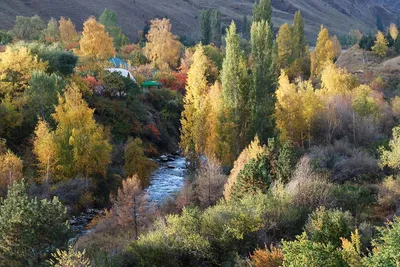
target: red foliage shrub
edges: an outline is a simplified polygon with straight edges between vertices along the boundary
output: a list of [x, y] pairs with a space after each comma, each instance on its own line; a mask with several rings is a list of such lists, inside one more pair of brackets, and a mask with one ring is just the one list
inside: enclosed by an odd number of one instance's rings
[[151, 136], [158, 140], [161, 140], [161, 134], [159, 130], [155, 124], [153, 123], [151, 124], [149, 124], [146, 126]]
[[166, 88], [170, 88], [171, 90], [178, 91], [182, 93], [184, 93], [186, 85], [187, 79], [187, 73], [185, 72], [179, 71], [181, 72], [174, 72], [164, 75], [159, 80], [160, 83]]

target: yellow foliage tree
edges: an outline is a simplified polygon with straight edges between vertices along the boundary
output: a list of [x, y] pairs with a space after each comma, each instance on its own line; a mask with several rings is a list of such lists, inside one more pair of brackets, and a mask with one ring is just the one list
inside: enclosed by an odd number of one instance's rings
[[344, 69], [337, 67], [335, 64], [331, 63], [327, 64], [322, 72], [321, 77], [322, 88], [326, 94], [331, 95], [344, 95], [350, 93], [355, 88], [359, 85], [358, 79], [353, 75], [349, 73]]
[[40, 119], [37, 126], [36, 125], [34, 144], [34, 148], [33, 150], [39, 161], [39, 165], [41, 170], [45, 173], [45, 181], [48, 182], [51, 170], [53, 170], [57, 162], [56, 153], [56, 149], [54, 139], [54, 133], [50, 131], [48, 123]]
[[37, 56], [33, 56], [30, 52], [27, 47], [21, 47], [17, 48], [7, 47], [5, 52], [0, 53], [0, 94], [13, 98], [21, 95], [28, 85], [28, 82], [31, 76], [31, 70], [45, 71], [47, 68], [47, 62], [44, 62], [38, 59]]
[[128, 178], [136, 174], [142, 185], [143, 186], [147, 186], [149, 183], [150, 174], [157, 168], [157, 164], [152, 161], [145, 156], [143, 149], [143, 144], [141, 139], [137, 138], [135, 139], [129, 138], [126, 145], [124, 153], [125, 164], [124, 166], [125, 174]]
[[144, 51], [146, 55], [158, 68], [166, 70], [170, 68], [176, 68], [180, 57], [181, 43], [179, 42], [178, 37], [171, 32], [172, 25], [168, 19], [156, 19], [151, 21], [151, 26], [149, 31], [147, 35], [147, 42]]
[[93, 117], [94, 110], [89, 108], [86, 102], [82, 99], [82, 95], [76, 85], [73, 85], [65, 91], [64, 97], [59, 96], [59, 104], [55, 109], [55, 113], [52, 115], [57, 124], [54, 138], [56, 149], [57, 164], [55, 168], [57, 173], [62, 178], [70, 178], [77, 175], [81, 175], [87, 178], [96, 173], [106, 175], [107, 166], [110, 162], [110, 158], [111, 146], [108, 141], [104, 128], [96, 123]]
[[360, 239], [361, 239], [357, 228], [354, 233], [351, 233], [351, 239], [349, 240], [345, 238], [341, 238], [342, 242], [342, 248], [341, 252], [343, 260], [351, 267], [360, 267], [364, 266], [363, 263], [361, 253], [361, 243]]
[[5, 152], [7, 153], [1, 154], [0, 155], [0, 195], [3, 195], [7, 190], [7, 186], [12, 184], [14, 182], [19, 181], [22, 179], [22, 175], [23, 165], [21, 159], [15, 155], [15, 154], [10, 151]]
[[375, 44], [372, 48], [372, 51], [376, 52], [374, 53], [376, 54], [382, 57], [383, 57], [386, 55], [388, 48], [388, 42], [382, 32], [378, 31], [376, 38]]
[[335, 57], [337, 60], [342, 53], [342, 47], [340, 42], [337, 36], [335, 35], [331, 38], [332, 44], [333, 42], [334, 50]]
[[207, 67], [207, 57], [205, 56], [203, 47], [200, 44], [196, 49], [196, 51], [193, 56], [193, 63], [189, 71], [188, 75], [185, 98], [184, 99], [184, 110], [182, 114], [181, 125], [182, 123], [181, 147], [194, 165], [195, 165], [200, 154], [204, 154], [206, 145], [206, 128], [204, 127], [206, 122], [206, 104], [209, 88], [206, 75]]
[[107, 59], [115, 55], [115, 49], [113, 43], [113, 38], [109, 36], [105, 29], [104, 25], [100, 24], [94, 17], [87, 19], [84, 24], [84, 28], [80, 42], [80, 50], [83, 55], [91, 57], [97, 59]]
[[75, 41], [77, 41], [79, 37], [74, 25], [70, 19], [68, 19], [68, 20], [63, 17], [61, 17], [61, 19], [59, 21], [59, 26], [60, 38], [61, 42], [68, 43]]
[[258, 137], [256, 136], [254, 140], [250, 143], [248, 147], [243, 150], [236, 161], [235, 160], [234, 166], [226, 183], [224, 187], [224, 198], [228, 201], [230, 200], [231, 196], [231, 191], [237, 181], [237, 177], [242, 169], [253, 159], [256, 159], [266, 151], [267, 149], [265, 145], [261, 145]]
[[278, 49], [278, 57], [277, 64], [278, 70], [287, 68], [289, 66], [291, 58], [293, 54], [293, 47], [292, 32], [290, 28], [289, 24], [285, 23], [280, 27], [276, 40], [277, 45]]
[[220, 109], [222, 104], [222, 88], [221, 84], [217, 81], [210, 89], [205, 102], [207, 106], [206, 111], [206, 123], [205, 128], [207, 133], [206, 136], [205, 154], [209, 156], [220, 158], [221, 160], [223, 156], [219, 152], [219, 143], [220, 143], [218, 130], [219, 124], [218, 125], [219, 120], [218, 117], [220, 113]]
[[329, 31], [321, 24], [321, 29], [319, 33], [317, 43], [315, 49], [311, 54], [311, 72], [314, 77], [318, 77], [326, 64], [333, 61], [335, 56], [334, 45], [332, 41], [329, 37]]
[[398, 27], [394, 24], [392, 23], [390, 26], [390, 28], [389, 33], [390, 31], [390, 36], [391, 36], [393, 40], [397, 40], [399, 33]]

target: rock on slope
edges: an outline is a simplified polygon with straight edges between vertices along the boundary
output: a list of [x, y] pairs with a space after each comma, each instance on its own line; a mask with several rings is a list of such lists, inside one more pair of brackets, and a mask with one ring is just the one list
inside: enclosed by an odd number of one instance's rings
[[[219, 8], [223, 15], [223, 19], [225, 26], [233, 19], [241, 22], [243, 15], [251, 15], [254, 0], [111, 0], [0, 0], [0, 28], [9, 29], [13, 26], [16, 15], [30, 16], [37, 14], [46, 19], [63, 16], [70, 17], [80, 29], [83, 21], [90, 15], [99, 16], [105, 8], [113, 9], [118, 13], [121, 26], [129, 37], [135, 39], [138, 31], [142, 29], [147, 21], [155, 17], [166, 17], [171, 19], [173, 24], [173, 30], [180, 35], [184, 35], [194, 38], [198, 37], [199, 27], [199, 15], [202, 8]], [[377, 15], [381, 15], [385, 24], [396, 21], [396, 12], [400, 7], [400, 1], [393, 0], [272, 0], [274, 9], [274, 22], [276, 26], [292, 20], [294, 12], [299, 9], [303, 12], [307, 25], [306, 30], [309, 41], [314, 42], [321, 24], [325, 25], [334, 33], [340, 35], [348, 32], [352, 29], [359, 29], [365, 32], [374, 27]]]

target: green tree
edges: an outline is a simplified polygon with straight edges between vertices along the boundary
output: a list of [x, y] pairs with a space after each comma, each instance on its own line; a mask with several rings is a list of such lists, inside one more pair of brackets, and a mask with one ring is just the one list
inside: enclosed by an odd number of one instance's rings
[[379, 14], [376, 19], [376, 26], [378, 30], [379, 31], [383, 32], [385, 30], [384, 27], [382, 20], [382, 18]]
[[201, 39], [203, 45], [207, 45], [210, 43], [211, 39], [211, 34], [212, 36], [211, 29], [211, 10], [207, 9], [208, 10], [202, 10], [200, 19], [201, 19], [200, 23]]
[[[237, 157], [242, 149], [246, 146], [247, 140], [247, 134], [249, 129], [249, 125], [251, 121], [250, 92], [250, 81], [247, 69], [246, 60], [240, 46], [240, 38], [236, 31], [236, 26], [233, 21], [227, 31], [226, 38], [226, 53], [221, 74], [222, 88], [222, 100], [224, 108], [227, 112], [223, 124], [234, 124], [234, 131], [228, 130], [230, 131], [222, 135], [231, 150], [231, 153]], [[222, 126], [223, 129], [229, 129], [231, 128]]]
[[45, 31], [45, 35], [46, 41], [50, 42], [54, 42], [59, 40], [60, 36], [60, 33], [58, 23], [56, 19], [52, 18], [48, 21], [47, 28], [43, 31]]
[[55, 74], [49, 75], [42, 71], [33, 71], [30, 78], [29, 82], [29, 86], [25, 92], [24, 92], [27, 98], [27, 103], [29, 108], [36, 114], [42, 118], [48, 120], [52, 117], [49, 116], [54, 112], [54, 107], [58, 101], [58, 94], [60, 94], [65, 87], [65, 82], [62, 78]]
[[221, 37], [222, 39], [221, 32], [221, 14], [219, 10], [217, 9], [213, 9], [211, 12], [210, 25], [211, 23], [211, 35], [210, 39], [213, 44], [214, 42], [214, 45], [219, 46], [221, 45]]
[[129, 40], [127, 36], [122, 33], [122, 29], [118, 25], [118, 18], [116, 12], [112, 10], [108, 10], [107, 7], [103, 12], [101, 16], [99, 18], [99, 22], [105, 26], [105, 31], [109, 33], [109, 35], [113, 38], [114, 46], [118, 48], [128, 44]]
[[247, 40], [251, 39], [250, 38], [251, 28], [251, 21], [249, 21], [248, 17], [246, 15], [243, 17], [242, 28], [242, 37], [246, 39]]
[[21, 40], [38, 40], [41, 36], [42, 32], [46, 27], [45, 23], [43, 21], [39, 16], [35, 15], [36, 16], [30, 17], [17, 16], [15, 25], [12, 31], [15, 37]]
[[383, 148], [381, 148], [381, 163], [383, 166], [387, 166], [396, 170], [396, 171], [400, 171], [400, 126], [396, 126], [398, 127], [393, 128], [393, 135], [392, 140], [389, 141], [389, 149], [387, 150]]
[[23, 181], [20, 183], [15, 183], [9, 187], [8, 193], [6, 198], [0, 201], [0, 258], [2, 263], [6, 266], [38, 266], [53, 252], [58, 248], [64, 246], [68, 240], [69, 234], [69, 223], [67, 219], [67, 210], [59, 201], [56, 197], [51, 200], [47, 200], [30, 199], [27, 192], [28, 188], [26, 183]]
[[0, 30], [0, 44], [2, 45], [6, 45], [12, 42], [13, 37], [11, 36], [13, 35], [9, 34], [11, 33], [3, 30]]
[[146, 157], [144, 153], [142, 140], [138, 138], [133, 139], [129, 138], [126, 145], [124, 152], [124, 157], [125, 161], [124, 168], [126, 177], [132, 177], [136, 174], [141, 183], [142, 187], [144, 187], [148, 185], [150, 181], [149, 179], [151, 174], [156, 168], [158, 165]]
[[274, 126], [273, 115], [275, 102], [274, 97], [276, 82], [276, 77], [275, 52], [273, 42], [273, 33], [269, 24], [264, 21], [259, 22], [254, 22], [251, 31], [251, 43], [253, 63], [252, 70], [252, 78], [253, 86], [251, 95], [252, 99], [252, 123], [251, 127], [252, 129], [250, 138], [256, 135], [260, 138], [261, 142], [266, 142], [269, 137], [272, 137]]
[[389, 222], [386, 226], [377, 228], [378, 232], [378, 237], [372, 241], [373, 248], [372, 253], [369, 257], [365, 257], [363, 261], [365, 264], [365, 266], [371, 267], [376, 266], [395, 267], [399, 266], [400, 252], [400, 241], [399, 237], [400, 233], [400, 220], [396, 216], [393, 222]]
[[269, 26], [273, 29], [272, 18], [272, 7], [271, 0], [256, 0], [256, 1], [253, 8], [253, 22], [259, 22], [263, 20], [267, 22]]
[[295, 58], [302, 58], [308, 55], [308, 47], [307, 42], [304, 31], [304, 22], [300, 11], [297, 11], [295, 14], [292, 28], [292, 32], [293, 36], [292, 35], [293, 49], [293, 54]]

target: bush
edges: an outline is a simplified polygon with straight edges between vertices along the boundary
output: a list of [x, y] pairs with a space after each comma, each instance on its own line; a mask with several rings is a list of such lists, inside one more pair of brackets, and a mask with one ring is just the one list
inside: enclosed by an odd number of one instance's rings
[[354, 220], [352, 216], [349, 212], [344, 212], [340, 210], [336, 209], [328, 210], [323, 207], [319, 208], [311, 214], [305, 226], [305, 230], [308, 235], [310, 240], [314, 242], [326, 244], [331, 244], [336, 247], [340, 247], [341, 243], [341, 238], [346, 238], [350, 237], [351, 232], [354, 227]]
[[67, 251], [63, 251], [56, 249], [58, 250], [54, 253], [52, 255], [54, 259], [49, 261], [50, 265], [56, 267], [89, 267], [91, 266], [90, 262], [85, 256], [85, 250], [82, 252], [76, 251], [70, 246]]
[[123, 76], [117, 72], [112, 72], [106, 71], [102, 76], [103, 85], [104, 89], [101, 93], [105, 96], [119, 98], [124, 98], [130, 96], [135, 96], [141, 93], [141, 89], [139, 87], [134, 81], [129, 78]]
[[346, 142], [342, 141], [337, 141], [332, 145], [325, 147], [313, 147], [309, 154], [312, 166], [314, 167], [317, 172], [327, 174], [333, 182], [342, 183], [348, 181], [359, 182], [363, 181], [370, 182], [377, 181], [382, 175], [378, 162], [375, 158], [362, 149], [352, 148], [352, 146]]
[[6, 45], [12, 42], [12, 38], [13, 39], [11, 34], [10, 33], [6, 31], [0, 30], [0, 45]]
[[272, 243], [269, 249], [266, 245], [265, 249], [259, 249], [255, 250], [253, 254], [251, 255], [250, 256], [254, 267], [278, 267], [282, 266], [284, 257], [282, 250], [280, 248], [276, 248]]

